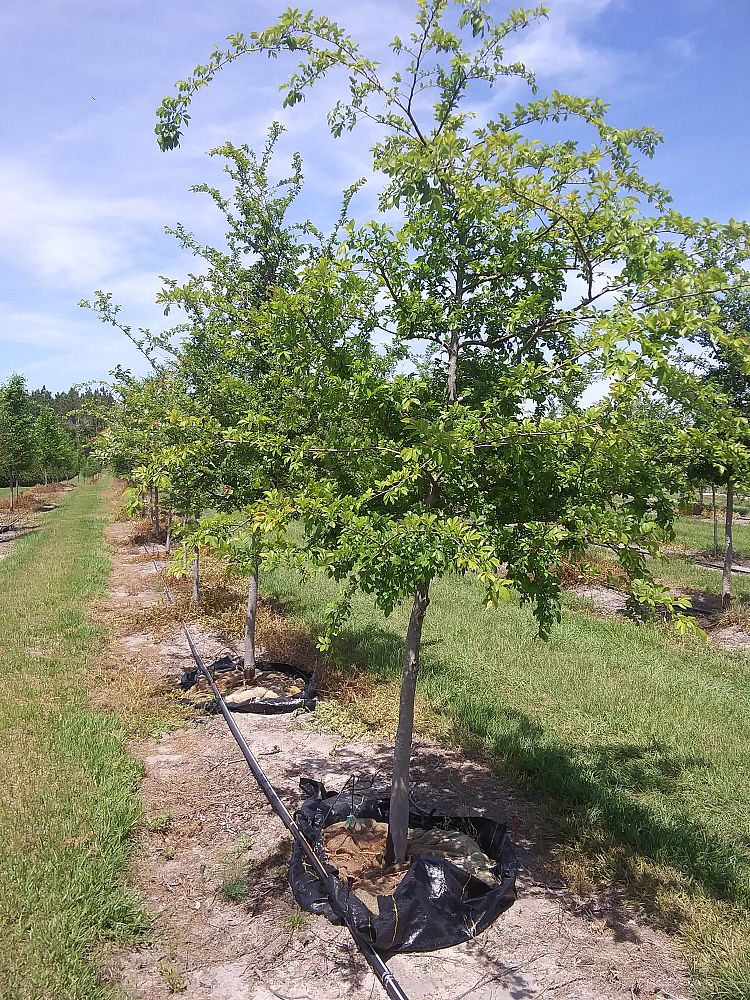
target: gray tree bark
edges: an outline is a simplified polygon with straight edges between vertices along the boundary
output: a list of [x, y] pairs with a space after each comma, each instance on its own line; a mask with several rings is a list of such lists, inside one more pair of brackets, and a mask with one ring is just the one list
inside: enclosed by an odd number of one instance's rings
[[255, 649], [255, 634], [258, 594], [258, 570], [257, 565], [249, 578], [244, 647], [244, 678], [246, 682], [252, 681], [255, 675], [256, 666]]
[[158, 486], [155, 486], [153, 494], [154, 496], [154, 521], [156, 536], [159, 537], [161, 533], [159, 501], [159, 493]]
[[200, 557], [199, 548], [196, 546], [194, 550], [193, 569], [193, 580], [192, 599], [195, 604], [199, 603], [200, 599]]
[[403, 653], [403, 674], [400, 693], [399, 716], [394, 752], [388, 835], [386, 850], [386, 864], [399, 863], [406, 859], [408, 831], [409, 803], [409, 783], [411, 752], [413, 736], [415, 694], [419, 665], [423, 624], [429, 601], [429, 584], [425, 582], [415, 589], [412, 609]]
[[717, 559], [718, 553], [718, 517], [716, 497], [716, 488], [715, 484], [712, 484], [712, 499], [713, 521], [713, 557]]
[[730, 477], [727, 482], [726, 491], [725, 543], [725, 550], [722, 583], [722, 611], [730, 610], [732, 604], [731, 583], [731, 577], [733, 558], [733, 540], [732, 536], [733, 520], [734, 485]]
[[165, 546], [166, 555], [171, 555], [172, 541], [172, 512], [170, 509], [167, 513], [167, 524]]

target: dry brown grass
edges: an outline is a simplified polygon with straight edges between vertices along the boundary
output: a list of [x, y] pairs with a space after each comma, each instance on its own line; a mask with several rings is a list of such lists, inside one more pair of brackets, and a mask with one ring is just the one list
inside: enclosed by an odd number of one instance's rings
[[562, 584], [564, 588], [571, 588], [583, 585], [594, 584], [604, 584], [623, 590], [627, 588], [629, 581], [627, 574], [618, 563], [607, 558], [604, 554], [595, 552], [589, 554], [584, 558], [562, 562]]
[[[34, 486], [23, 491], [14, 502], [13, 513], [20, 514], [32, 512], [38, 506], [42, 504], [56, 503], [74, 487], [68, 484], [49, 484]], [[6, 496], [0, 500], [0, 509], [4, 512], [10, 512], [10, 499]]]

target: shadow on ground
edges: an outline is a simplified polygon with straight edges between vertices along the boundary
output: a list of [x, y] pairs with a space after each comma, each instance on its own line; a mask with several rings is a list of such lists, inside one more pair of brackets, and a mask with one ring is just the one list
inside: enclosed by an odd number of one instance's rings
[[[452, 741], [492, 766], [493, 770], [542, 807], [543, 818], [532, 834], [538, 852], [552, 860], [566, 843], [597, 857], [597, 865], [631, 897], [673, 926], [681, 919], [677, 912], [664, 912], [663, 891], [672, 883], [687, 880], [718, 900], [750, 902], [750, 852], [738, 843], [728, 843], [676, 805], [671, 813], [663, 807], [664, 799], [677, 792], [685, 774], [708, 768], [711, 764], [699, 755], [680, 751], [655, 739], [642, 744], [567, 746], [553, 742], [541, 726], [525, 714], [488, 698], [481, 689], [454, 690], [437, 710], [449, 724]], [[349, 632], [341, 637], [347, 655], [363, 666], [377, 684], [398, 680], [403, 637], [386, 629], [368, 629], [366, 637]], [[439, 688], [452, 669], [433, 650], [422, 660], [422, 682], [426, 691]], [[416, 756], [414, 778], [424, 772], [432, 789], [447, 794], [453, 775], [444, 776], [445, 786], [436, 785], [436, 762]], [[468, 759], [457, 776], [463, 788], [472, 771]], [[474, 787], [474, 805], [484, 803], [480, 787]], [[648, 872], [632, 861], [639, 859], [652, 863]], [[647, 802], [651, 793], [658, 793], [661, 805]], [[378, 763], [388, 772], [388, 760]]]

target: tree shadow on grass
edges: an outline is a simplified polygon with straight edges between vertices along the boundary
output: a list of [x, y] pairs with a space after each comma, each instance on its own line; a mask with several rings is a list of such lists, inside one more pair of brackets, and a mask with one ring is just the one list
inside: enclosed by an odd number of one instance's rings
[[[686, 879], [716, 899], [750, 904], [750, 852], [738, 843], [730, 844], [689, 814], [682, 803], [670, 803], [688, 773], [710, 768], [710, 762], [698, 755], [679, 751], [655, 738], [642, 743], [568, 745], [559, 742], [534, 719], [496, 699], [491, 689], [454, 685], [448, 680], [456, 671], [428, 647], [421, 669], [421, 686], [435, 710], [449, 723], [452, 739], [464, 749], [489, 760], [494, 769], [543, 806], [549, 831], [556, 842], [571, 843], [598, 856], [631, 896], [670, 921], [678, 919], [676, 914], [665, 912], [661, 897], [666, 883], [674, 884], [676, 878], [632, 865], [631, 860], [644, 859], [658, 867], [672, 869], [680, 881]], [[351, 631], [341, 636], [341, 650], [361, 666], [379, 683], [399, 680], [402, 637], [386, 629], [369, 628], [361, 633]]]

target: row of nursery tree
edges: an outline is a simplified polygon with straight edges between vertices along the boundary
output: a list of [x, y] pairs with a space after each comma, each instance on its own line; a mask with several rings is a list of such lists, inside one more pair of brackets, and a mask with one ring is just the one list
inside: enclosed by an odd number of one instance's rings
[[[521, 11], [495, 22], [481, 0], [419, 0], [413, 33], [390, 44], [396, 69], [389, 74], [330, 19], [290, 10], [266, 31], [232, 36], [160, 107], [157, 134], [162, 149], [178, 147], [192, 99], [228, 62], [292, 52], [298, 64], [285, 85], [283, 105], [290, 108], [329, 74], [339, 80], [339, 98], [327, 117], [334, 137], [365, 122], [380, 135], [370, 151], [378, 190], [375, 217], [361, 222], [353, 211], [362, 181], [345, 191], [327, 230], [314, 225], [297, 210], [304, 182], [299, 156], [284, 171], [273, 159], [282, 126], [273, 125], [262, 151], [227, 143], [212, 152], [226, 162], [224, 187], [199, 186], [226, 220], [226, 244], [209, 247], [180, 225], [172, 233], [201, 266], [184, 282], [166, 280], [159, 301], [176, 326], [161, 332], [132, 331], [107, 293], [87, 304], [141, 346], [153, 369], [144, 379], [119, 371], [112, 420], [99, 438], [100, 453], [183, 541], [176, 559], [193, 559], [197, 591], [199, 553], [209, 548], [249, 582], [245, 666], [254, 669], [254, 619], [260, 571], [282, 557], [317, 567], [341, 583], [320, 644], [325, 648], [345, 622], [354, 593], [365, 592], [388, 614], [400, 600], [411, 601], [394, 760], [389, 842], [391, 857], [405, 858], [414, 696], [431, 581], [446, 573], [471, 574], [483, 583], [488, 606], [517, 595], [532, 608], [544, 638], [560, 617], [561, 566], [599, 545], [617, 553], [641, 608], [666, 607], [682, 628], [681, 603], [648, 577], [648, 557], [666, 535], [690, 482], [746, 483], [750, 466], [747, 384], [748, 300], [744, 292], [750, 226], [690, 219], [675, 208], [668, 192], [641, 172], [661, 140], [651, 128], [616, 128], [602, 102], [558, 93], [539, 97], [530, 69], [503, 61], [503, 46], [544, 11]], [[483, 119], [475, 114], [492, 86], [508, 78], [529, 88], [529, 99]]]
[[74, 389], [53, 395], [46, 389], [28, 391], [24, 376], [15, 373], [0, 388], [0, 485], [10, 488], [11, 509], [22, 485], [63, 481], [79, 474], [90, 474], [97, 465], [91, 455], [91, 439], [104, 425], [104, 415], [113, 398], [108, 390], [98, 388], [81, 391]]

